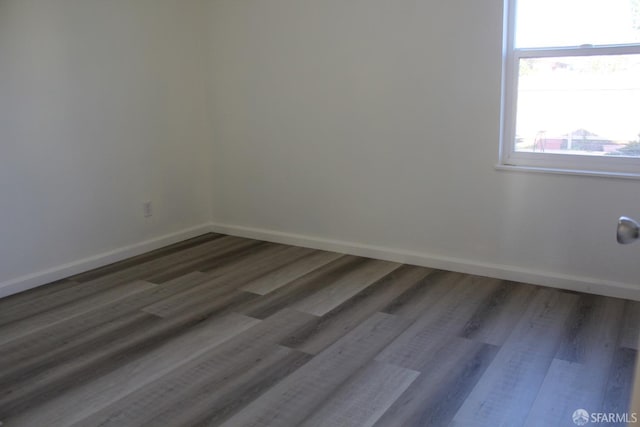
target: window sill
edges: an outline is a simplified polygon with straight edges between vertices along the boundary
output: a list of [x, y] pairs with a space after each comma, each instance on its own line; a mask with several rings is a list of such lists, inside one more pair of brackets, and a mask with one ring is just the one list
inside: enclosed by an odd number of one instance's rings
[[602, 178], [625, 179], [640, 180], [640, 173], [614, 172], [608, 172], [589, 170], [585, 170], [539, 167], [498, 164], [494, 168], [499, 171], [515, 172], [536, 173], [550, 174], [586, 176]]

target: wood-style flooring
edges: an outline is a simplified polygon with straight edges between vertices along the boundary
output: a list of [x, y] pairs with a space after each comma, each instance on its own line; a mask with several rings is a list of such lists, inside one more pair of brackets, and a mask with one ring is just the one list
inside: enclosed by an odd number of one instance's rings
[[625, 413], [628, 408], [640, 321], [640, 303], [500, 280], [216, 234], [209, 234], [0, 300], [0, 420], [4, 426], [330, 426], [571, 426], [573, 411]]

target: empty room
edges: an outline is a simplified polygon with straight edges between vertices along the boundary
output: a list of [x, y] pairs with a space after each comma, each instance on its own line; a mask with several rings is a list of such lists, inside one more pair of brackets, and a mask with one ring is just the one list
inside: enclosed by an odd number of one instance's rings
[[640, 100], [640, 2], [629, 0], [0, 0], [0, 427], [105, 426], [418, 426], [541, 427], [640, 425], [640, 380], [635, 377], [640, 321]]

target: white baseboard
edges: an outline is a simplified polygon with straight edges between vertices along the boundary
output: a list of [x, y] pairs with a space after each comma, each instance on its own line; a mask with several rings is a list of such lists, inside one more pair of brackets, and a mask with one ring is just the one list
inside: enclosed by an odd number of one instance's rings
[[23, 291], [109, 264], [191, 238], [210, 232], [211, 224], [204, 224], [154, 238], [138, 243], [95, 255], [45, 270], [23, 276], [0, 283], [0, 298]]
[[356, 243], [264, 229], [224, 224], [214, 223], [209, 230], [213, 232], [280, 243], [307, 247], [397, 262], [508, 280], [576, 291], [640, 301], [640, 285], [564, 274], [475, 261], [465, 259]]
[[172, 244], [209, 232], [213, 232], [342, 253], [465, 273], [558, 288], [640, 301], [640, 285], [604, 280], [588, 277], [576, 276], [504, 265], [480, 262], [458, 258], [357, 243], [264, 229], [216, 223], [210, 223], [186, 229], [106, 252], [0, 283], [0, 298], [39, 286]]

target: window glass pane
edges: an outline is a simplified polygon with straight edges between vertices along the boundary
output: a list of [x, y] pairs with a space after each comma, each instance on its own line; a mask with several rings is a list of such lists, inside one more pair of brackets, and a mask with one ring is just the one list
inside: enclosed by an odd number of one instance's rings
[[617, 44], [636, 43], [640, 42], [640, 0], [517, 0], [516, 35], [515, 46], [520, 48], [533, 47], [547, 47], [578, 46], [584, 44], [600, 45], [605, 44]]
[[576, 57], [530, 58], [520, 60], [519, 71], [515, 150], [519, 152], [538, 152], [606, 156], [640, 157], [640, 54], [628, 55], [611, 55]]

